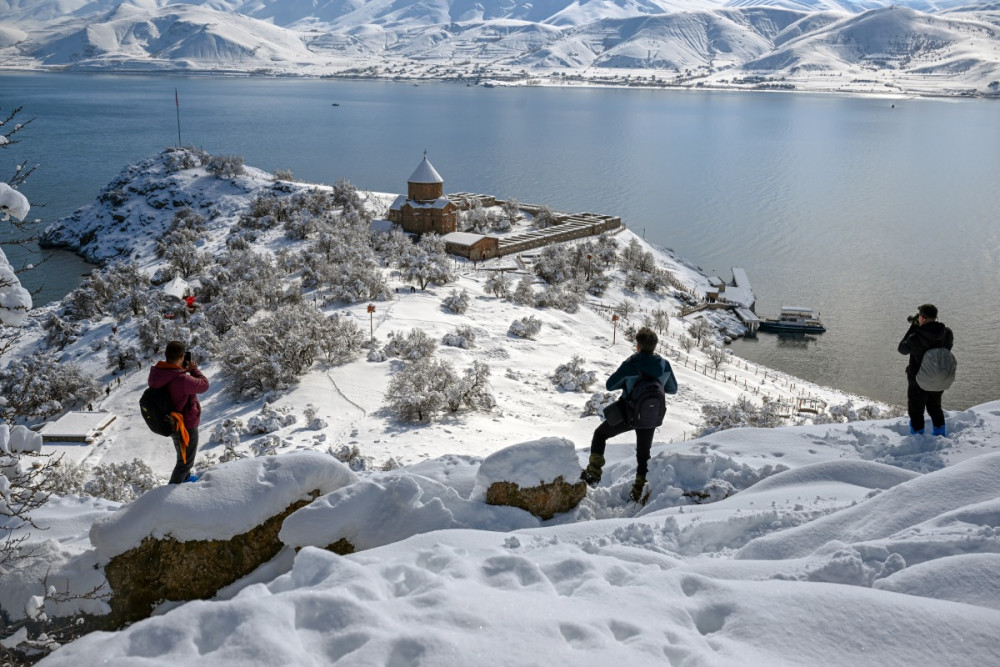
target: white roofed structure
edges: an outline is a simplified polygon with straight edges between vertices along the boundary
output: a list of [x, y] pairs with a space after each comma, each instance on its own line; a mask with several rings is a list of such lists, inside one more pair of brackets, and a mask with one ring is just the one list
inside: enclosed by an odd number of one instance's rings
[[438, 183], [443, 183], [443, 179], [431, 164], [425, 154], [422, 160], [418, 166], [414, 171], [408, 180], [409, 183], [427, 184]]

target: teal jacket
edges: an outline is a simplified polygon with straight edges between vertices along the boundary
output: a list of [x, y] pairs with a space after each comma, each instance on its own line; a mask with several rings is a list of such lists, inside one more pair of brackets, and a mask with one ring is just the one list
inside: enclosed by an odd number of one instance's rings
[[626, 397], [642, 374], [657, 378], [663, 386], [665, 393], [676, 394], [678, 387], [672, 369], [668, 361], [654, 353], [637, 352], [624, 361], [614, 373], [605, 381], [607, 390], [623, 389], [622, 398]]

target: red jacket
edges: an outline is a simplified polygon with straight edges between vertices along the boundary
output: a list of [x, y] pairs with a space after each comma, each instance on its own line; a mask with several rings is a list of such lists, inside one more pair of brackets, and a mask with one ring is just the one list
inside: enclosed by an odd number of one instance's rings
[[200, 423], [201, 406], [196, 394], [205, 393], [209, 387], [209, 380], [198, 370], [186, 371], [180, 366], [161, 361], [149, 370], [148, 386], [155, 389], [167, 385], [176, 410], [183, 415], [185, 427], [190, 430], [198, 427]]

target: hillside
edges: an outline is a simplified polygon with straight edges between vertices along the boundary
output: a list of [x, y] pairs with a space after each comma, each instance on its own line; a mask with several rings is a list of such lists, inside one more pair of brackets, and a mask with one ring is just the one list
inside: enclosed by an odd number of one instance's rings
[[[909, 436], [906, 421], [880, 406], [728, 357], [714, 370], [710, 354], [740, 326], [727, 316], [680, 312], [708, 286], [706, 277], [666, 250], [649, 246], [629, 231], [472, 266], [463, 260], [432, 261], [436, 251], [387, 231], [378, 219], [392, 195], [288, 181], [199, 151], [172, 149], [123, 170], [95, 202], [46, 232], [49, 239], [110, 263], [61, 303], [34, 310], [0, 371], [8, 410], [26, 375], [5, 373], [31, 356], [52, 359], [30, 378], [36, 388], [61, 372], [98, 381], [61, 405], [42, 401], [28, 422], [42, 421], [88, 400], [117, 418], [92, 444], [42, 444], [42, 454], [62, 454], [59, 491], [34, 516], [36, 524], [9, 528], [27, 557], [0, 565], [3, 647], [54, 646], [23, 621], [108, 613], [100, 596], [109, 560], [152, 539], [224, 542], [295, 498], [307, 503], [284, 520], [279, 536], [284, 546], [274, 558], [204, 601], [160, 603], [154, 616], [114, 632], [91, 633], [56, 650], [40, 664], [413, 664], [462, 665], [495, 654], [516, 665], [548, 661], [595, 665], [624, 658], [635, 664], [989, 664], [1000, 618], [997, 474], [1000, 467], [1000, 418], [996, 402], [947, 414], [949, 437]], [[517, 509], [483, 503], [483, 489], [490, 481], [574, 475], [586, 458], [602, 381], [631, 350], [624, 332], [659, 310], [669, 314], [659, 349], [672, 363], [680, 388], [654, 438], [646, 505], [626, 500], [636, 469], [632, 434], [611, 440], [604, 478], [576, 508], [546, 521]], [[158, 342], [176, 336], [189, 340], [213, 386], [205, 396], [195, 484], [162, 485], [174, 459], [171, 447], [144, 427], [136, 407]], [[388, 397], [393, 380], [431, 359], [438, 373], [484, 364], [493, 401], [439, 408], [427, 421], [407, 419]], [[261, 357], [260, 376], [291, 362], [286, 345], [303, 343], [298, 353], [326, 350], [271, 387], [239, 387], [233, 367]], [[533, 304], [498, 295], [487, 285], [500, 269], [531, 286]], [[783, 418], [763, 406], [802, 396], [821, 399], [827, 409]], [[193, 314], [165, 293], [179, 289], [170, 276], [180, 270], [199, 299]], [[343, 557], [323, 548], [345, 533], [359, 549]], [[511, 322], [534, 318], [541, 328], [527, 339], [512, 332]], [[17, 444], [7, 423], [0, 426], [0, 452]], [[574, 283], [595, 290], [573, 305]], [[756, 420], [782, 428], [726, 428]], [[706, 348], [684, 344], [700, 332]], [[412, 287], [435, 270], [438, 282]], [[609, 304], [622, 315], [616, 328], [609, 317]], [[589, 249], [587, 266], [571, 260]], [[308, 261], [338, 251], [335, 261]]]
[[543, 85], [585, 84], [667, 86], [992, 96], [1000, 94], [1000, 40], [993, 6], [916, 2], [905, 6], [842, 2], [715, 3], [710, 0], [668, 2], [664, 0], [520, 3], [424, 2], [219, 2], [185, 3], [149, 0], [122, 3], [51, 0], [32, 3], [9, 0], [0, 4], [0, 68], [131, 72], [166, 71], [232, 72], [277, 75], [372, 77]]

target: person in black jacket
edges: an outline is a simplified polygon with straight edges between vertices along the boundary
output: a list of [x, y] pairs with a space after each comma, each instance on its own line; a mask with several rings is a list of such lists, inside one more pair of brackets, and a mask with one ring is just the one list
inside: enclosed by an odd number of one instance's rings
[[954, 341], [953, 332], [942, 323], [937, 321], [938, 310], [932, 303], [919, 306], [917, 315], [909, 318], [910, 327], [897, 347], [900, 354], [909, 355], [909, 363], [906, 369], [908, 383], [907, 398], [911, 434], [923, 434], [925, 430], [924, 410], [930, 415], [933, 427], [932, 435], [946, 435], [945, 420], [942, 408], [942, 399], [943, 391], [926, 391], [917, 384], [916, 377], [925, 353], [931, 349], [943, 347], [951, 351]]
[[606, 387], [609, 391], [624, 389], [618, 401], [617, 418], [604, 420], [594, 432], [588, 465], [579, 478], [594, 488], [600, 481], [605, 460], [604, 455], [608, 439], [631, 430], [636, 430], [637, 452], [637, 474], [631, 495], [634, 500], [639, 501], [646, 482], [651, 446], [655, 428], [635, 428], [629, 422], [625, 406], [629, 393], [643, 375], [654, 377], [664, 386], [665, 393], [672, 394], [677, 392], [677, 383], [669, 363], [654, 352], [659, 339], [651, 329], [643, 327], [636, 334], [636, 353], [625, 360], [606, 382]]

